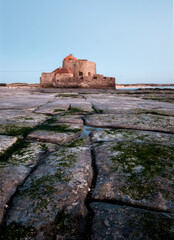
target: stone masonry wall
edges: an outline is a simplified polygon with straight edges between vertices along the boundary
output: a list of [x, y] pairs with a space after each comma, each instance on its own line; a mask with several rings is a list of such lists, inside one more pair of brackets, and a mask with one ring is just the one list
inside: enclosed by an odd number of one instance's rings
[[55, 79], [55, 75], [57, 75], [53, 72], [51, 73], [42, 73], [40, 80], [40, 83], [41, 87], [52, 87], [53, 85], [53, 80]]
[[57, 82], [61, 80], [65, 80], [65, 79], [73, 77], [73, 73], [57, 73], [55, 77], [55, 81]]
[[[70, 68], [74, 74], [74, 77], [78, 77], [81, 76], [85, 77], [86, 76], [92, 76], [96, 74], [96, 63], [90, 61], [84, 60], [64, 60], [63, 63], [63, 68]], [[83, 75], [79, 75], [80, 71], [82, 74]]]
[[54, 86], [58, 88], [91, 88], [95, 89], [96, 88], [100, 89], [105, 88], [115, 89], [115, 78], [105, 77], [104, 78], [101, 74], [100, 76], [88, 77], [80, 77], [82, 78], [76, 77], [71, 77], [71, 78], [57, 81]]
[[50, 73], [43, 73], [41, 79], [41, 87], [48, 87], [67, 88], [98, 88], [100, 89], [105, 88], [109, 89], [107, 88], [115, 89], [115, 78], [107, 77], [102, 76], [104, 75], [99, 75], [97, 74], [93, 76], [79, 77], [72, 77], [72, 74], [70, 73], [62, 74], [61, 78], [60, 79], [60, 74]]

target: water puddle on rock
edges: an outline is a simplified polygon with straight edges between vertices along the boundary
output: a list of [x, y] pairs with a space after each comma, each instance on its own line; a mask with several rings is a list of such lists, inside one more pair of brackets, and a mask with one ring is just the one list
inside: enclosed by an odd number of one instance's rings
[[102, 128], [92, 127], [84, 125], [82, 135], [81, 133], [81, 137], [84, 137], [89, 136], [90, 133], [96, 131], [101, 131], [104, 129]]

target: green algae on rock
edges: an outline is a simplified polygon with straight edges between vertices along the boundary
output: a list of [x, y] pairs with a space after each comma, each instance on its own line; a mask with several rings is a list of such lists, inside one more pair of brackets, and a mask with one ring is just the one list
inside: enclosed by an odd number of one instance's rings
[[27, 239], [28, 240], [32, 240], [35, 236], [36, 235], [35, 230], [33, 227], [26, 227], [28, 228], [18, 225], [20, 224], [11, 223], [7, 228], [0, 230], [0, 240], [13, 240], [18, 239], [23, 240]]
[[63, 112], [63, 111], [67, 111], [70, 105], [70, 103], [65, 101], [63, 101], [59, 99], [60, 100], [56, 100], [54, 101], [48, 102], [45, 104], [41, 106], [40, 106], [34, 111], [35, 113], [44, 114], [52, 115]]
[[109, 129], [104, 129], [99, 131], [95, 131], [91, 133], [91, 138], [93, 142], [99, 142], [118, 141], [127, 141], [146, 142], [150, 142], [161, 143], [170, 145], [174, 145], [174, 135], [170, 134], [162, 133], [158, 132], [142, 131], [138, 130], [134, 130], [128, 129], [129, 130], [123, 129], [111, 129], [107, 128]]
[[47, 123], [41, 125], [35, 128], [33, 132], [30, 133], [27, 137], [27, 139], [32, 140], [37, 140], [45, 142], [54, 143], [61, 145], [66, 143], [70, 142], [80, 136], [83, 128], [83, 126], [82, 124], [62, 123], [57, 123], [55, 118], [47, 120]]
[[96, 186], [93, 193], [93, 198], [99, 200], [113, 200], [131, 204], [137, 206], [142, 206], [151, 209], [172, 212], [174, 211], [173, 196], [173, 178], [174, 174], [173, 169], [173, 162], [174, 150], [172, 146], [163, 145], [161, 144], [130, 142], [115, 142], [110, 143], [96, 144], [94, 148], [98, 173]]
[[[84, 202], [89, 188], [91, 184], [92, 178], [91, 157], [89, 149], [85, 147], [73, 148], [66, 148], [62, 147], [58, 151], [52, 152], [42, 164], [38, 166], [36, 170], [31, 175], [19, 190], [17, 195], [14, 197], [12, 206], [8, 213], [7, 220], [7, 226], [14, 222], [17, 224], [19, 223], [23, 226], [27, 227], [32, 226], [36, 229], [38, 239], [46, 239], [42, 236], [52, 237], [52, 234], [60, 235], [63, 234], [67, 237], [71, 238], [75, 235], [79, 237], [81, 227], [85, 227], [87, 212]], [[64, 233], [65, 226], [69, 220], [72, 226], [69, 232]], [[66, 219], [60, 219], [61, 213], [63, 211]], [[72, 230], [72, 229], [76, 229], [74, 234]]]
[[0, 120], [0, 134], [4, 134], [14, 136], [21, 135], [26, 136], [32, 129], [34, 127], [44, 122], [47, 118], [47, 116], [42, 114], [38, 115], [39, 114], [29, 114], [31, 115], [23, 116], [18, 117], [20, 116], [15, 117], [12, 119], [4, 119]]
[[43, 154], [44, 153], [42, 147], [39, 143], [29, 143], [23, 142], [25, 143], [11, 155], [11, 154], [5, 159], [4, 159], [0, 163], [0, 193], [1, 191], [0, 198], [0, 221], [1, 223], [2, 219], [5, 209], [5, 207], [7, 203], [13, 195], [18, 187], [21, 185], [32, 170], [38, 163], [40, 159], [40, 158]]
[[172, 133], [174, 133], [174, 117], [170, 116], [166, 116], [150, 114], [130, 114], [127, 113], [123, 114], [96, 114], [89, 116], [85, 116], [85, 121], [88, 126], [101, 127], [105, 128], [108, 127], [113, 128], [134, 129], [141, 130], [158, 131]]
[[15, 137], [3, 135], [0, 135], [0, 162], [1, 160], [2, 155], [8, 150], [6, 149], [8, 149], [13, 146], [13, 143], [14, 145], [17, 141], [17, 138]]
[[91, 103], [90, 103], [86, 101], [79, 101], [81, 102], [72, 103], [69, 109], [71, 112], [80, 112], [78, 111], [83, 112], [93, 112], [93, 109]]

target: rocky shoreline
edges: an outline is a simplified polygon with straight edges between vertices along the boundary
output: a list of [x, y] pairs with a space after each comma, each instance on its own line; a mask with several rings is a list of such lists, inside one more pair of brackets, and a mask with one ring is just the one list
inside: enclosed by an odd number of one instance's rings
[[169, 240], [174, 238], [174, 178], [174, 158], [174, 90], [152, 90], [144, 91], [136, 90], [128, 91], [80, 89], [50, 89], [28, 88], [16, 88], [0, 87], [0, 225], [0, 239], [11, 240], [19, 239], [36, 240], [113, 240], [121, 239], [139, 240]]

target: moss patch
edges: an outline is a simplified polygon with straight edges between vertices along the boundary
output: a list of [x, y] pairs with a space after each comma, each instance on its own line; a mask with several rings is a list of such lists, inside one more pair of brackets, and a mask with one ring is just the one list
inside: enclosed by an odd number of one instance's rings
[[79, 132], [82, 130], [77, 128], [75, 129], [70, 129], [70, 128], [67, 124], [51, 125], [50, 125], [46, 123], [47, 124], [43, 124], [38, 126], [33, 129], [33, 131], [41, 130], [50, 131], [62, 133], [69, 133], [67, 132], [72, 133], [72, 132], [75, 133]]
[[[126, 180], [125, 186], [121, 187], [120, 190], [124, 193], [130, 196], [134, 199], [139, 199], [148, 198], [153, 195], [155, 191], [159, 186], [157, 180], [158, 177], [164, 178], [171, 179], [172, 173], [172, 167], [173, 165], [172, 160], [174, 155], [174, 151], [173, 147], [150, 143], [139, 144], [139, 143], [119, 143], [111, 149], [116, 152], [116, 156], [111, 158], [112, 164], [112, 168], [111, 166], [112, 171], [122, 171]], [[169, 196], [166, 189], [166, 195], [164, 191], [165, 197]]]
[[72, 238], [72, 237], [77, 235], [78, 231], [78, 219], [76, 215], [76, 218], [74, 218], [67, 213], [65, 208], [64, 208], [60, 210], [59, 211], [55, 218], [56, 230], [58, 233], [63, 235], [67, 237], [69, 237], [68, 236]]
[[71, 147], [69, 148], [76, 147], [83, 146], [84, 142], [84, 139], [82, 138], [78, 138], [80, 139], [77, 139], [69, 144], [68, 144], [64, 147]]
[[59, 112], [64, 112], [66, 110], [64, 109], [54, 109], [54, 113]]
[[[30, 200], [35, 200], [35, 203], [34, 212], [41, 209], [47, 209], [49, 204], [51, 203], [53, 198], [54, 198], [55, 193], [56, 195], [58, 194], [57, 183], [60, 182], [69, 182], [71, 178], [71, 172], [68, 168], [72, 167], [75, 163], [77, 159], [76, 158], [76, 154], [74, 153], [67, 154], [64, 150], [59, 153], [55, 153], [52, 160], [50, 161], [53, 161], [53, 168], [54, 172], [51, 174], [45, 174], [38, 178], [31, 179], [29, 187], [20, 193], [22, 195], [29, 196]], [[65, 170], [68, 169], [68, 171]]]
[[103, 113], [103, 110], [99, 109], [96, 109], [94, 105], [92, 106], [94, 113], [100, 114]]
[[19, 240], [29, 239], [27, 240], [33, 239], [33, 238], [36, 234], [36, 230], [32, 227], [25, 227], [15, 223], [11, 223], [10, 225], [5, 228], [0, 230], [0, 239], [3, 240], [16, 240], [21, 239]]
[[8, 125], [0, 125], [0, 129], [3, 129], [5, 134], [8, 135], [12, 136], [16, 136], [21, 135], [25, 137], [31, 130], [33, 128], [28, 126], [24, 126], [22, 127], [14, 124], [10, 124]]
[[149, 212], [145, 212], [139, 216], [139, 224], [140, 222], [143, 232], [144, 232], [148, 235], [149, 239], [155, 240], [158, 239], [172, 239], [172, 231], [173, 219], [163, 216], [156, 214], [154, 214]]
[[4, 168], [5, 166], [9, 164], [12, 165], [19, 165], [24, 164], [28, 161], [30, 161], [38, 157], [42, 150], [43, 151], [47, 151], [47, 148], [41, 144], [38, 143], [26, 142], [25, 141], [20, 139], [0, 157], [0, 168]]
[[87, 113], [89, 112], [85, 111], [82, 109], [74, 107], [70, 107], [68, 110], [69, 115], [70, 114], [83, 113]]
[[18, 154], [20, 155], [23, 150], [26, 149], [29, 143], [24, 141], [23, 139], [18, 139], [20, 140], [16, 140], [18, 141], [14, 144], [3, 153], [1, 154], [0, 152], [0, 163], [6, 163], [12, 155], [13, 154]]
[[41, 143], [40, 145], [42, 150], [45, 151], [49, 150], [48, 149], [48, 147], [45, 143]]

